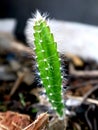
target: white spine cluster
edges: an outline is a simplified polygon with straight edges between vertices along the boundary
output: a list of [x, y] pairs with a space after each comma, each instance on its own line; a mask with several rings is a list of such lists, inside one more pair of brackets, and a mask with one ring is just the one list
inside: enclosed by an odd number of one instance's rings
[[[30, 18], [27, 22], [26, 28], [25, 29], [25, 33], [27, 40], [27, 41], [32, 49], [33, 47], [34, 49], [34, 36], [33, 38], [34, 31], [33, 27], [35, 23], [35, 22], [40, 20], [45, 21], [45, 20], [47, 17], [48, 16], [47, 13], [43, 13], [45, 14], [41, 15], [40, 11], [37, 10], [32, 16], [34, 17], [32, 18]], [[40, 24], [38, 25], [42, 24], [38, 22], [37, 25]], [[40, 44], [42, 41], [43, 40], [40, 40]]]

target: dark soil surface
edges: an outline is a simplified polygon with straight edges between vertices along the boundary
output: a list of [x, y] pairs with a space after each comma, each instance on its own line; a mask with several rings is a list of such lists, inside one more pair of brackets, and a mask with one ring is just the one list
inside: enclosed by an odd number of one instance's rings
[[[43, 112], [48, 112], [50, 115], [50, 120], [54, 115], [54, 111], [51, 111], [46, 103], [44, 105], [44, 99], [40, 98], [43, 88], [39, 83], [40, 79], [36, 75], [36, 70], [34, 66], [35, 62], [33, 58], [34, 57], [29, 56], [28, 54], [24, 53], [20, 56], [20, 54], [7, 51], [3, 51], [5, 52], [0, 53], [0, 112], [13, 111], [18, 112], [22, 114], [26, 114], [30, 116], [33, 121], [37, 115]], [[67, 56], [60, 56], [62, 57], [63, 71], [64, 74], [63, 87], [65, 102], [65, 106], [67, 113], [66, 111], [68, 118], [68, 123], [67, 130], [98, 130], [98, 77], [98, 64], [94, 61], [90, 59], [86, 60], [86, 61], [76, 56], [71, 57]], [[70, 104], [68, 104], [68, 99], [70, 102]]]

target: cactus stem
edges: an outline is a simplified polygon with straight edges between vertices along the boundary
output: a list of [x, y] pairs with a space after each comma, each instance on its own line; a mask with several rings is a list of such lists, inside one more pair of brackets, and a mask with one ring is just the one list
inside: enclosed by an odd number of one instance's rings
[[53, 108], [57, 112], [58, 116], [62, 117], [63, 115], [63, 113], [62, 108], [64, 111], [64, 105], [62, 100], [63, 94], [61, 93], [62, 89], [61, 87], [62, 81], [63, 76], [61, 74], [62, 70], [60, 62], [61, 60], [61, 58], [59, 58], [59, 53], [57, 51], [57, 44], [54, 39], [54, 37], [50, 30], [49, 26], [48, 26], [46, 21], [46, 17], [42, 15], [42, 17], [38, 10], [34, 16], [33, 22], [34, 22], [33, 28], [34, 40], [34, 47], [37, 47], [33, 50], [35, 50], [35, 54], [38, 55], [35, 57], [37, 62], [37, 66], [36, 64], [37, 70], [41, 73], [38, 73], [41, 79], [40, 83], [45, 87], [46, 91], [45, 91], [48, 97], [47, 99], [51, 104]]

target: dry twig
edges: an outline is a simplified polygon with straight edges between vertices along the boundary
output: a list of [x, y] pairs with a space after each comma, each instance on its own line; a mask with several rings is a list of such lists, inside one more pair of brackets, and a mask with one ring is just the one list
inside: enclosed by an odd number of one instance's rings
[[73, 66], [71, 63], [69, 67], [71, 68], [69, 68], [70, 70], [69, 69], [70, 73], [69, 71], [70, 75], [72, 75], [76, 77], [98, 77], [98, 70], [86, 71], [76, 71]]
[[37, 119], [32, 123], [23, 129], [24, 130], [47, 130], [48, 126], [48, 117], [49, 117], [47, 113], [42, 113], [44, 114], [39, 115]]

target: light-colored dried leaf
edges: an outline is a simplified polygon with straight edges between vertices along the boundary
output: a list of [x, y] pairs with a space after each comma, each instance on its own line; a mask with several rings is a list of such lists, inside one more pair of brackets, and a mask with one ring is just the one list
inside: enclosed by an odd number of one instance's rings
[[44, 113], [40, 114], [36, 120], [25, 128], [22, 130], [47, 130], [48, 126], [48, 117], [49, 117], [47, 113]]

